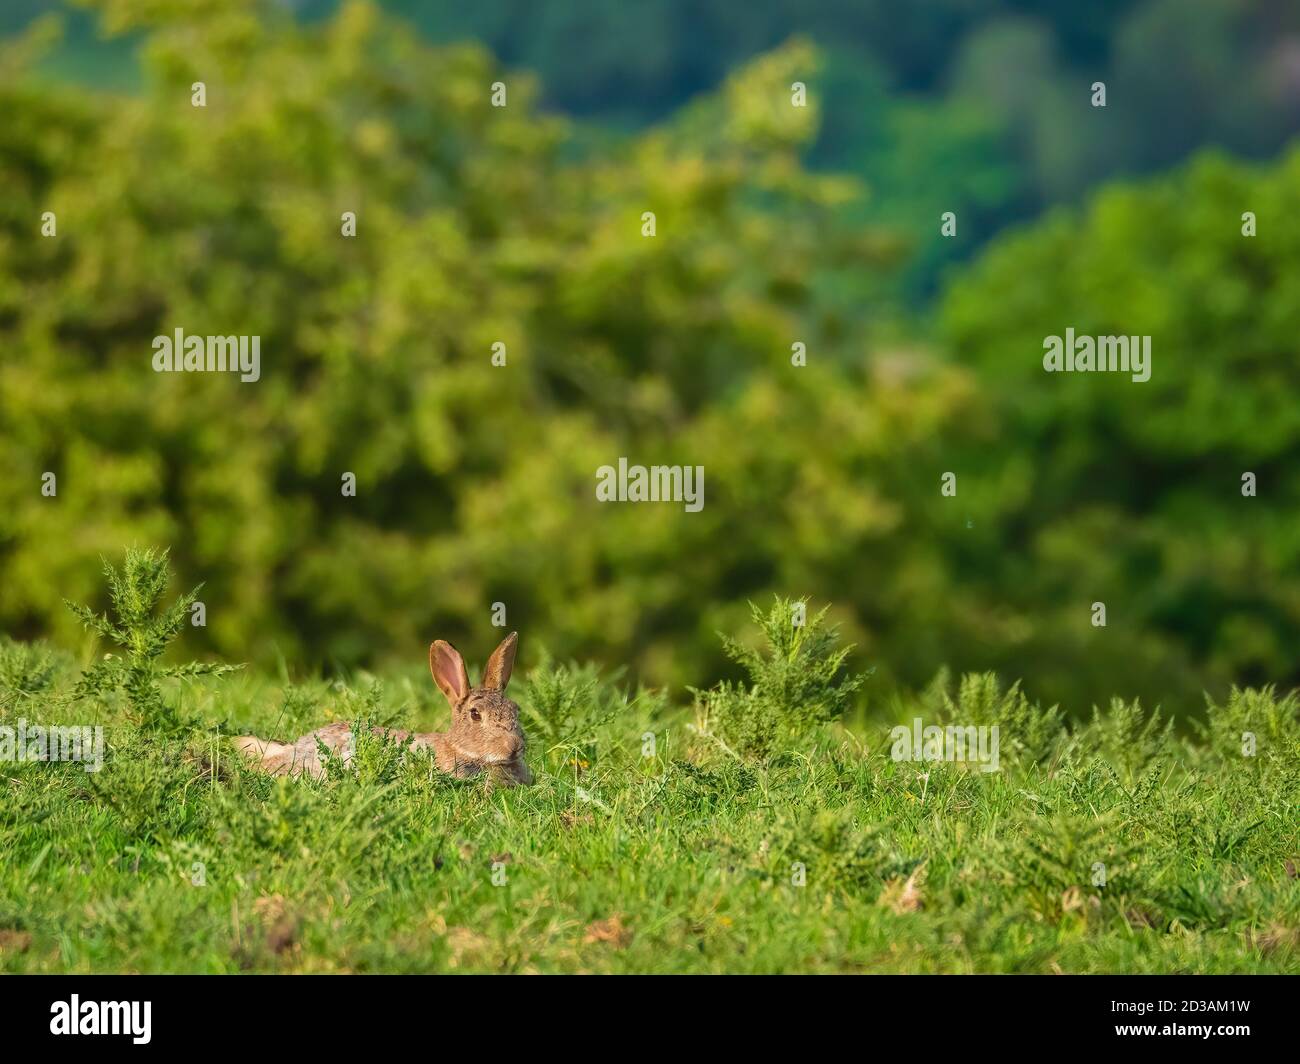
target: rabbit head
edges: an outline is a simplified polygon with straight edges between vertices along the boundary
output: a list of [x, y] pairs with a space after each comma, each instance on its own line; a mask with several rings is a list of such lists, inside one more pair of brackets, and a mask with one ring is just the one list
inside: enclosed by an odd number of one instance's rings
[[470, 687], [464, 659], [451, 644], [439, 639], [430, 646], [430, 668], [435, 682], [451, 705], [452, 721], [446, 736], [447, 744], [460, 762], [488, 768], [514, 782], [531, 783], [532, 777], [524, 760], [525, 738], [519, 720], [519, 706], [505, 695], [515, 658], [518, 640], [517, 633], [511, 633], [490, 656], [479, 686]]

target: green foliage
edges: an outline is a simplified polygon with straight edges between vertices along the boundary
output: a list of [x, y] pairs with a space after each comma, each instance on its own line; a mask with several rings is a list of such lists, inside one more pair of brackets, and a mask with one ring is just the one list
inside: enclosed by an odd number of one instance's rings
[[[1106, 192], [1080, 214], [1060, 214], [998, 244], [955, 281], [942, 307], [939, 354], [899, 341], [880, 293], [894, 282], [899, 242], [874, 226], [893, 215], [929, 232], [961, 173], [960, 242], [990, 228], [1024, 181], [1002, 142], [1018, 129], [1045, 201], [1075, 195], [1115, 158], [1073, 130], [1117, 127], [1085, 109], [1066, 55], [1100, 63], [1143, 3], [1091, 24], [1063, 6], [1034, 23], [999, 19], [1000, 4], [818, 15], [808, 35], [764, 53], [657, 128], [597, 142], [536, 104], [543, 87], [472, 46], [429, 47], [369, 4], [348, 4], [327, 21], [294, 22], [277, 4], [94, 5], [140, 34], [147, 78], [138, 96], [86, 95], [31, 74], [33, 42], [6, 48], [0, 67], [0, 342], [23, 357], [0, 361], [0, 628], [25, 638], [73, 638], [63, 601], [96, 595], [96, 558], [131, 542], [171, 544], [180, 578], [209, 588], [210, 625], [189, 632], [196, 656], [349, 668], [413, 659], [435, 634], [468, 643], [488, 602], [507, 601], [522, 632], [540, 632], [559, 659], [617, 663], [634, 683], [707, 683], [727, 662], [712, 633], [740, 629], [746, 602], [778, 593], [837, 599], [843, 632], [878, 664], [881, 691], [922, 686], [938, 665], [1023, 676], [1036, 696], [1076, 711], [1120, 695], [1184, 718], [1237, 685], [1300, 681], [1291, 648], [1300, 632], [1294, 536], [1296, 419], [1287, 408], [1288, 269], [1300, 251], [1281, 219], [1300, 215], [1296, 159], [1263, 171], [1210, 158], [1176, 177]], [[1040, 371], [1041, 339], [1064, 328], [1155, 336], [1152, 382], [1056, 379]], [[706, 467], [705, 509], [597, 504], [593, 473], [619, 456]], [[262, 380], [151, 371], [151, 340], [174, 330], [262, 337]], [[1227, 31], [1252, 16], [1199, 0], [1184, 32], [1213, 72], [1235, 69], [1215, 48], [1256, 47]], [[873, 175], [874, 192], [802, 167], [828, 125], [859, 137], [849, 168]], [[808, 42], [848, 36], [838, 18], [899, 48], [861, 68]], [[474, 11], [503, 34], [554, 16], [489, 6]], [[832, 85], [803, 110], [786, 107], [791, 82]], [[952, 83], [940, 108], [894, 92]], [[779, 12], [730, 56], [767, 49]], [[509, 107], [491, 108], [485, 87], [500, 76], [510, 85]], [[1239, 237], [1244, 204], [1260, 214], [1261, 237]], [[1086, 606], [1108, 602], [1110, 628], [1091, 629]], [[44, 239], [35, 220], [56, 209], [61, 236]], [[189, 107], [190, 83], [208, 81], [210, 106]], [[1259, 474], [1259, 498], [1239, 496], [1242, 471]], [[358, 210], [358, 236], [339, 235], [341, 211]], [[873, 101], [849, 115], [831, 113], [839, 97]], [[638, 219], [653, 206], [659, 235], [642, 239]], [[960, 476], [955, 500], [935, 490], [947, 470]], [[1218, 128], [1246, 105], [1225, 94]], [[794, 341], [808, 344], [808, 366], [789, 364]], [[57, 497], [38, 493], [44, 472], [58, 474]], [[357, 474], [358, 496], [340, 495], [342, 473]], [[507, 344], [507, 367], [490, 365], [495, 342]]]
[[88, 607], [67, 601], [68, 608], [81, 619], [85, 627], [116, 644], [123, 653], [108, 653], [84, 671], [75, 691], [78, 698], [100, 698], [119, 690], [124, 693], [136, 719], [151, 727], [173, 726], [178, 723], [175, 707], [165, 700], [159, 681], [166, 679], [190, 680], [202, 676], [221, 676], [243, 667], [194, 662], [166, 666], [159, 661], [169, 644], [181, 634], [201, 586], [180, 597], [160, 613], [159, 608], [169, 580], [168, 552], [129, 548], [120, 572], [104, 558], [103, 571], [108, 585], [112, 618], [106, 613], [97, 614]]
[[889, 859], [881, 825], [862, 825], [855, 822], [855, 811], [851, 806], [786, 812], [779, 815], [769, 837], [765, 840], [770, 874], [774, 883], [795, 885], [791, 880], [800, 873], [823, 885], [852, 892], [879, 889]]
[[[1164, 167], [1211, 143], [1256, 157], [1277, 149], [1296, 131], [1295, 82], [1286, 72], [1286, 48], [1300, 26], [1296, 13], [1266, 0], [1117, 0], [1087, 5], [1061, 0], [1027, 6], [1020, 0], [933, 0], [904, 6], [892, 0], [813, 4], [791, 0], [739, 7], [728, 0], [646, 0], [632, 7], [591, 0], [544, 6], [527, 0], [487, 0], [470, 6], [450, 0], [382, 0], [383, 10], [410, 20], [414, 31], [438, 43], [479, 40], [508, 67], [537, 72], [547, 104], [584, 121], [576, 141], [598, 147], [664, 120], [691, 101], [719, 90], [731, 73], [794, 36], [803, 36], [829, 57], [824, 69], [800, 72], [825, 120], [808, 150], [815, 166], [873, 175], [874, 195], [845, 214], [888, 225], [909, 248], [909, 263], [893, 293], [928, 297], [946, 266], [966, 258], [993, 233], [1054, 203], [1074, 200], [1102, 179]], [[139, 84], [131, 39], [98, 40], [92, 20], [74, 9], [65, 43], [42, 63], [43, 70], [96, 87]], [[118, 30], [230, 7], [234, 4], [90, 0]], [[0, 33], [19, 27], [50, 6], [46, 0], [11, 0], [0, 13]], [[293, 11], [312, 23], [337, 12], [340, 0], [294, 0]], [[1087, 100], [1093, 80], [1103, 80], [1120, 106], [1093, 113]], [[940, 209], [955, 210], [962, 220], [956, 238], [941, 238], [935, 218]], [[572, 62], [574, 40], [582, 41], [582, 63]], [[239, 5], [271, 12], [274, 4]]]
[[49, 692], [54, 685], [57, 675], [66, 665], [67, 656], [44, 644], [28, 644], [14, 641], [6, 637], [0, 637], [0, 708], [17, 707]]
[[522, 717], [531, 732], [539, 734], [548, 745], [562, 745], [611, 717], [615, 710], [607, 704], [614, 690], [601, 682], [598, 669], [593, 666], [563, 665], [544, 659], [529, 675], [519, 701]]
[[[1041, 760], [1007, 756], [996, 774], [893, 762], [889, 743], [838, 728], [812, 730], [782, 757], [742, 762], [713, 746], [681, 746], [648, 760], [638, 750], [643, 729], [656, 732], [665, 748], [690, 718], [690, 706], [631, 700], [624, 713], [587, 730], [603, 754], [575, 781], [569, 745], [548, 753], [529, 719], [534, 787], [508, 790], [443, 777], [425, 759], [365, 730], [372, 720], [430, 727], [429, 700], [410, 701], [404, 675], [386, 675], [323, 700], [323, 684], [247, 673], [195, 694], [195, 711], [224, 730], [286, 738], [345, 713], [361, 731], [352, 768], [318, 780], [273, 778], [197, 754], [218, 738], [140, 728], [123, 706], [101, 706], [110, 747], [101, 772], [46, 761], [5, 764], [0, 819], [0, 971], [559, 972], [1293, 972], [1300, 968], [1300, 911], [1293, 878], [1300, 842], [1294, 811], [1300, 784], [1300, 715], [1295, 698], [1249, 689], [1208, 707], [1205, 734], [1180, 736], [1126, 701], [1106, 706], [1091, 721], [1026, 744], [1058, 752]], [[899, 714], [998, 720], [1008, 750], [1022, 722], [1042, 728], [1015, 686], [981, 675], [935, 684], [924, 703], [898, 705]], [[586, 668], [548, 665], [534, 676], [538, 704], [566, 707], [561, 718], [627, 702], [627, 694]], [[47, 718], [76, 667], [59, 656], [21, 712]], [[1255, 756], [1244, 754], [1236, 729], [1257, 733]], [[493, 885], [493, 865], [506, 868], [506, 885]]]
[[1270, 686], [1261, 690], [1233, 688], [1227, 700], [1220, 704], [1209, 701], [1205, 718], [1193, 719], [1192, 726], [1201, 739], [1212, 749], [1223, 751], [1240, 751], [1250, 738], [1255, 741], [1259, 755], [1265, 758], [1300, 761], [1300, 750], [1288, 745], [1289, 723], [1297, 715], [1298, 701], [1296, 691], [1279, 698], [1275, 688]]
[[1112, 764], [1121, 767], [1131, 779], [1149, 768], [1160, 756], [1168, 751], [1172, 742], [1173, 718], [1165, 719], [1162, 726], [1160, 710], [1145, 712], [1137, 700], [1129, 702], [1116, 698], [1112, 700], [1107, 713], [1094, 706], [1092, 718], [1082, 735]]
[[[889, 435], [915, 437], [960, 395], [944, 385], [905, 410], [896, 386], [871, 393], [865, 371], [846, 384], [832, 369], [861, 310], [852, 296], [881, 257], [868, 234], [835, 228], [833, 210], [845, 183], [801, 172], [796, 150], [814, 128], [804, 116], [774, 124], [754, 94], [782, 100], [806, 49], [770, 55], [719, 96], [723, 136], [656, 130], [597, 159], [569, 160], [566, 124], [536, 111], [530, 80], [510, 75], [509, 107], [492, 109], [486, 87], [502, 73], [478, 47], [428, 48], [365, 5], [349, 5], [331, 22], [304, 27], [250, 19], [247, 9], [176, 8], [147, 41], [149, 85], [142, 97], [88, 101], [80, 94], [31, 90], [20, 75], [0, 83], [0, 108], [32, 118], [6, 125], [0, 170], [8, 195], [0, 253], [0, 339], [25, 351], [0, 367], [7, 412], [0, 435], [0, 625], [70, 637], [57, 603], [94, 594], [93, 558], [130, 542], [170, 542], [179, 574], [208, 587], [210, 624], [190, 635], [213, 654], [349, 665], [408, 655], [435, 633], [460, 641], [481, 623], [483, 602], [502, 601], [564, 659], [594, 652], [658, 681], [697, 676], [720, 656], [708, 631], [732, 624], [734, 594], [768, 593], [774, 538], [823, 539], [810, 517], [849, 536], [877, 533], [889, 519], [883, 490], [862, 487], [857, 467]], [[708, 467], [710, 502], [703, 513], [596, 504], [594, 472], [620, 454]], [[252, 385], [222, 375], [153, 373], [152, 338], [175, 330], [260, 335], [263, 378]], [[731, 448], [779, 409], [793, 422], [816, 423], [843, 470], [803, 473], [806, 442], [788, 434], [779, 449]], [[761, 492], [806, 497], [801, 512], [747, 531], [730, 560], [707, 548]], [[812, 285], [829, 276], [841, 286], [845, 309], [814, 307]], [[808, 587], [808, 554], [789, 550], [783, 583]], [[59, 204], [62, 238], [43, 239], [29, 221]], [[806, 370], [789, 366], [791, 336], [822, 352]], [[208, 81], [210, 107], [189, 107], [190, 84]], [[358, 237], [339, 235], [341, 210], [358, 210]], [[56, 498], [32, 490], [47, 469], [59, 474]], [[659, 236], [640, 237], [640, 213], [653, 204]], [[684, 616], [701, 624], [701, 639], [681, 640]], [[342, 472], [356, 473], [358, 496], [341, 496]], [[489, 361], [496, 341], [507, 344], [507, 367]]]
[[[1277, 355], [1295, 342], [1286, 311], [1296, 300], [1286, 281], [1300, 248], [1291, 218], [1300, 217], [1300, 153], [1262, 169], [1211, 156], [1166, 179], [1108, 190], [1081, 212], [1059, 214], [1043, 224], [999, 242], [951, 291], [944, 308], [944, 330], [955, 356], [976, 373], [997, 428], [994, 443], [965, 457], [966, 483], [997, 483], [980, 518], [996, 548], [975, 553], [953, 574], [969, 595], [999, 605], [988, 621], [989, 643], [1012, 649], [1033, 689], [1052, 700], [1100, 702], [1119, 691], [1183, 716], [1197, 707], [1207, 689], [1221, 698], [1232, 684], [1294, 683], [1300, 677], [1293, 649], [1300, 635], [1300, 543], [1292, 532], [1300, 485], [1292, 472], [1300, 458], [1300, 418], [1286, 398], [1300, 383], [1295, 365]], [[1048, 374], [1041, 367], [1044, 337], [1063, 335], [1068, 326], [1079, 335], [1143, 335], [1152, 337], [1151, 379], [1135, 384], [1122, 374]], [[1089, 629], [1086, 610], [1096, 600], [1108, 604], [1108, 628]], [[1257, 213], [1260, 236], [1242, 237], [1242, 213]], [[1005, 671], [1012, 657], [995, 650], [986, 664]], [[1243, 495], [1243, 474], [1258, 478], [1257, 496]]]
[[806, 610], [806, 602], [778, 598], [766, 613], [751, 603], [751, 619], [760, 632], [764, 644], [758, 649], [723, 635], [728, 656], [748, 672], [749, 686], [724, 682], [706, 691], [696, 691], [697, 731], [714, 736], [743, 756], [765, 757], [814, 728], [840, 718], [866, 677], [841, 675], [852, 646], [838, 646], [837, 630], [825, 622], [828, 606], [797, 624], [798, 615]]
[[[1059, 814], [1031, 821], [1021, 835], [1001, 838], [988, 859], [1024, 897], [1028, 906], [1043, 914], [1059, 917], [1064, 911], [1081, 908], [1084, 916], [1090, 915], [1087, 907], [1099, 905], [1103, 896], [1123, 888], [1128, 852], [1118, 852], [1110, 841], [1115, 835], [1114, 826], [1107, 818], [1089, 814]], [[1105, 879], [1100, 881], [1097, 873], [1104, 870]]]
[[[1300, 789], [1300, 701], [1258, 684], [1299, 680], [1298, 494], [1293, 331], [1300, 153], [1264, 170], [1209, 157], [1182, 173], [1103, 194], [999, 242], [950, 287], [939, 323], [942, 358], [896, 341], [899, 238], [876, 225], [914, 232], [911, 292], [1005, 221], [1081, 194], [1106, 174], [1174, 162], [1208, 136], [1249, 154], [1277, 145], [1294, 123], [1270, 30], [1295, 23], [1262, 5], [1190, 0], [1048, 5], [1032, 22], [1001, 1], [838, 5], [806, 14], [808, 37], [786, 41], [794, 4], [738, 14], [734, 3], [691, 4], [703, 20], [508, 0], [415, 11], [451, 35], [480, 30], [504, 61], [541, 70], [540, 85], [473, 46], [429, 47], [367, 3], [303, 24], [263, 0], [96, 0], [109, 28], [139, 34], [146, 73], [137, 96], [86, 95], [36, 73], [49, 24], [0, 50], [0, 344], [22, 356], [0, 360], [0, 626], [23, 635], [74, 635], [60, 600], [96, 596], [95, 556], [130, 542], [172, 543], [182, 576], [208, 581], [212, 626], [187, 633], [201, 653], [335, 665], [415, 658], [433, 633], [460, 639], [498, 599], [561, 655], [621, 663], [613, 672], [546, 659], [518, 689], [538, 785], [510, 792], [447, 778], [370, 724], [443, 725], [424, 676], [354, 687], [248, 673], [213, 690], [166, 685], [230, 667], [168, 661], [195, 593], [164, 607], [168, 554], [133, 550], [108, 576], [108, 610], [72, 613], [118, 649], [74, 679], [67, 654], [0, 639], [0, 715], [51, 718], [80, 697], [110, 729], [104, 768], [15, 760], [0, 780], [0, 933], [0, 970], [272, 971], [1295, 971], [1300, 963], [1296, 804]], [[878, 662], [898, 716], [1000, 727], [1001, 772], [897, 762], [846, 713], [862, 688], [826, 610], [795, 628], [790, 599], [751, 613], [757, 639], [712, 639], [745, 626], [744, 601], [789, 589], [842, 602], [834, 620]], [[231, 761], [223, 731], [289, 738], [340, 716], [358, 728], [357, 756], [319, 781], [272, 780]], [[1155, 337], [1150, 383], [1042, 374], [1041, 340], [1069, 328]], [[706, 508], [596, 506], [592, 473], [618, 456], [706, 466]], [[175, 330], [262, 338], [263, 380], [151, 372], [151, 339]], [[572, 125], [537, 104], [544, 97], [635, 124], [693, 99], [662, 125], [617, 137]], [[621, 676], [680, 682], [718, 675], [725, 657], [744, 672], [677, 705]], [[1081, 88], [1096, 75], [1125, 106], [1093, 112]], [[853, 181], [808, 171], [803, 162], [873, 175], [874, 199]], [[954, 692], [944, 671], [918, 701], [908, 694], [946, 660], [964, 674]], [[959, 238], [939, 243], [935, 205], [960, 212]], [[606, 41], [572, 64], [575, 25]], [[794, 80], [810, 81], [812, 107], [787, 106]], [[486, 86], [506, 79], [510, 106], [491, 110]], [[1109, 603], [1110, 628], [1087, 624], [1095, 599]], [[209, 107], [188, 106], [192, 81], [208, 83]], [[956, 469], [959, 496], [938, 495], [939, 475]], [[1259, 237], [1239, 235], [1244, 209], [1258, 213]], [[358, 211], [357, 237], [339, 235], [342, 211]], [[40, 236], [43, 211], [58, 212], [59, 237]], [[1244, 470], [1259, 475], [1259, 498], [1239, 494]], [[341, 472], [357, 474], [358, 497], [340, 496]], [[790, 366], [794, 339], [808, 344], [808, 366]], [[1178, 730], [1209, 689], [1204, 718]]]
[[1045, 707], [1028, 699], [1019, 681], [1005, 689], [995, 673], [968, 674], [961, 677], [954, 699], [947, 670], [941, 670], [922, 697], [922, 703], [938, 723], [952, 723], [964, 726], [999, 726], [1000, 756], [1022, 757], [1026, 764], [1049, 760], [1061, 747], [1065, 714], [1059, 706]]

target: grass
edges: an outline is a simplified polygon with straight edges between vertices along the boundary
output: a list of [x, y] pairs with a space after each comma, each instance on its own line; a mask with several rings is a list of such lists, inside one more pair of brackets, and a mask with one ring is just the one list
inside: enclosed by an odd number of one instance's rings
[[[285, 738], [338, 718], [445, 727], [448, 711], [425, 673], [293, 683], [251, 671], [216, 677], [159, 669], [146, 686], [88, 684], [70, 654], [0, 641], [0, 722], [102, 724], [108, 748], [101, 772], [70, 763], [11, 761], [0, 766], [0, 972], [138, 972], [1279, 972], [1300, 970], [1300, 720], [1295, 697], [1241, 690], [1184, 733], [1139, 707], [1118, 702], [1076, 725], [989, 676], [971, 676], [894, 705], [889, 719], [842, 716], [853, 683], [826, 666], [839, 651], [816, 616], [801, 639], [782, 632], [792, 603], [756, 618], [771, 645], [765, 655], [739, 643], [753, 681], [679, 699], [622, 689], [590, 668], [542, 662], [512, 686], [529, 734], [536, 786], [508, 791], [439, 776], [428, 762], [376, 739], [358, 748], [355, 771], [332, 770], [323, 781], [272, 779], [240, 768], [221, 736], [244, 731]], [[919, 715], [927, 722], [1000, 726], [1000, 772], [960, 763], [893, 761], [890, 727]], [[781, 736], [774, 749], [744, 725], [743, 700]]]

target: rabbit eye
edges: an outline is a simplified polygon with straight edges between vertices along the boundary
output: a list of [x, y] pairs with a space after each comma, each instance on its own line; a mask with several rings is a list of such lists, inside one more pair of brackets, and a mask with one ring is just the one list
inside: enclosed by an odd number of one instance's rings
[[475, 707], [470, 707], [470, 713], [471, 719], [476, 722], [481, 720], [481, 715], [479, 710]]

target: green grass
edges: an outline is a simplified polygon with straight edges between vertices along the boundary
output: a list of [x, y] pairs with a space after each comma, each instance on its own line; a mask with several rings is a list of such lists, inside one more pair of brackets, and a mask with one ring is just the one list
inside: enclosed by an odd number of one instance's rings
[[[42, 647], [0, 642], [0, 722], [103, 724], [107, 759], [97, 774], [71, 763], [0, 763], [0, 972], [341, 972], [1271, 972], [1300, 970], [1299, 724], [1296, 698], [1239, 691], [1185, 735], [1139, 707], [1118, 703], [1075, 726], [987, 676], [966, 677], [955, 690], [943, 682], [878, 718], [785, 715], [784, 694], [825, 709], [852, 686], [825, 667], [838, 651], [814, 617], [803, 636], [748, 656], [754, 682], [696, 696], [694, 705], [651, 692], [625, 693], [591, 669], [541, 662], [511, 687], [522, 708], [537, 785], [509, 791], [439, 776], [428, 762], [377, 740], [358, 749], [355, 771], [334, 770], [322, 782], [275, 780], [239, 767], [220, 735], [246, 731], [285, 739], [339, 717], [431, 729], [446, 724], [447, 710], [423, 671], [296, 684], [257, 674], [199, 678], [159, 670], [156, 685], [170, 707], [157, 717], [140, 688], [87, 686], [71, 656]], [[1001, 770], [892, 760], [890, 726], [917, 716], [929, 723], [998, 724]], [[770, 750], [738, 724], [746, 697], [783, 738]], [[732, 742], [709, 721], [720, 697], [727, 700]], [[779, 602], [759, 627], [783, 624], [791, 604]], [[1255, 755], [1243, 754], [1242, 733], [1255, 735]], [[793, 682], [803, 667], [822, 687]]]

